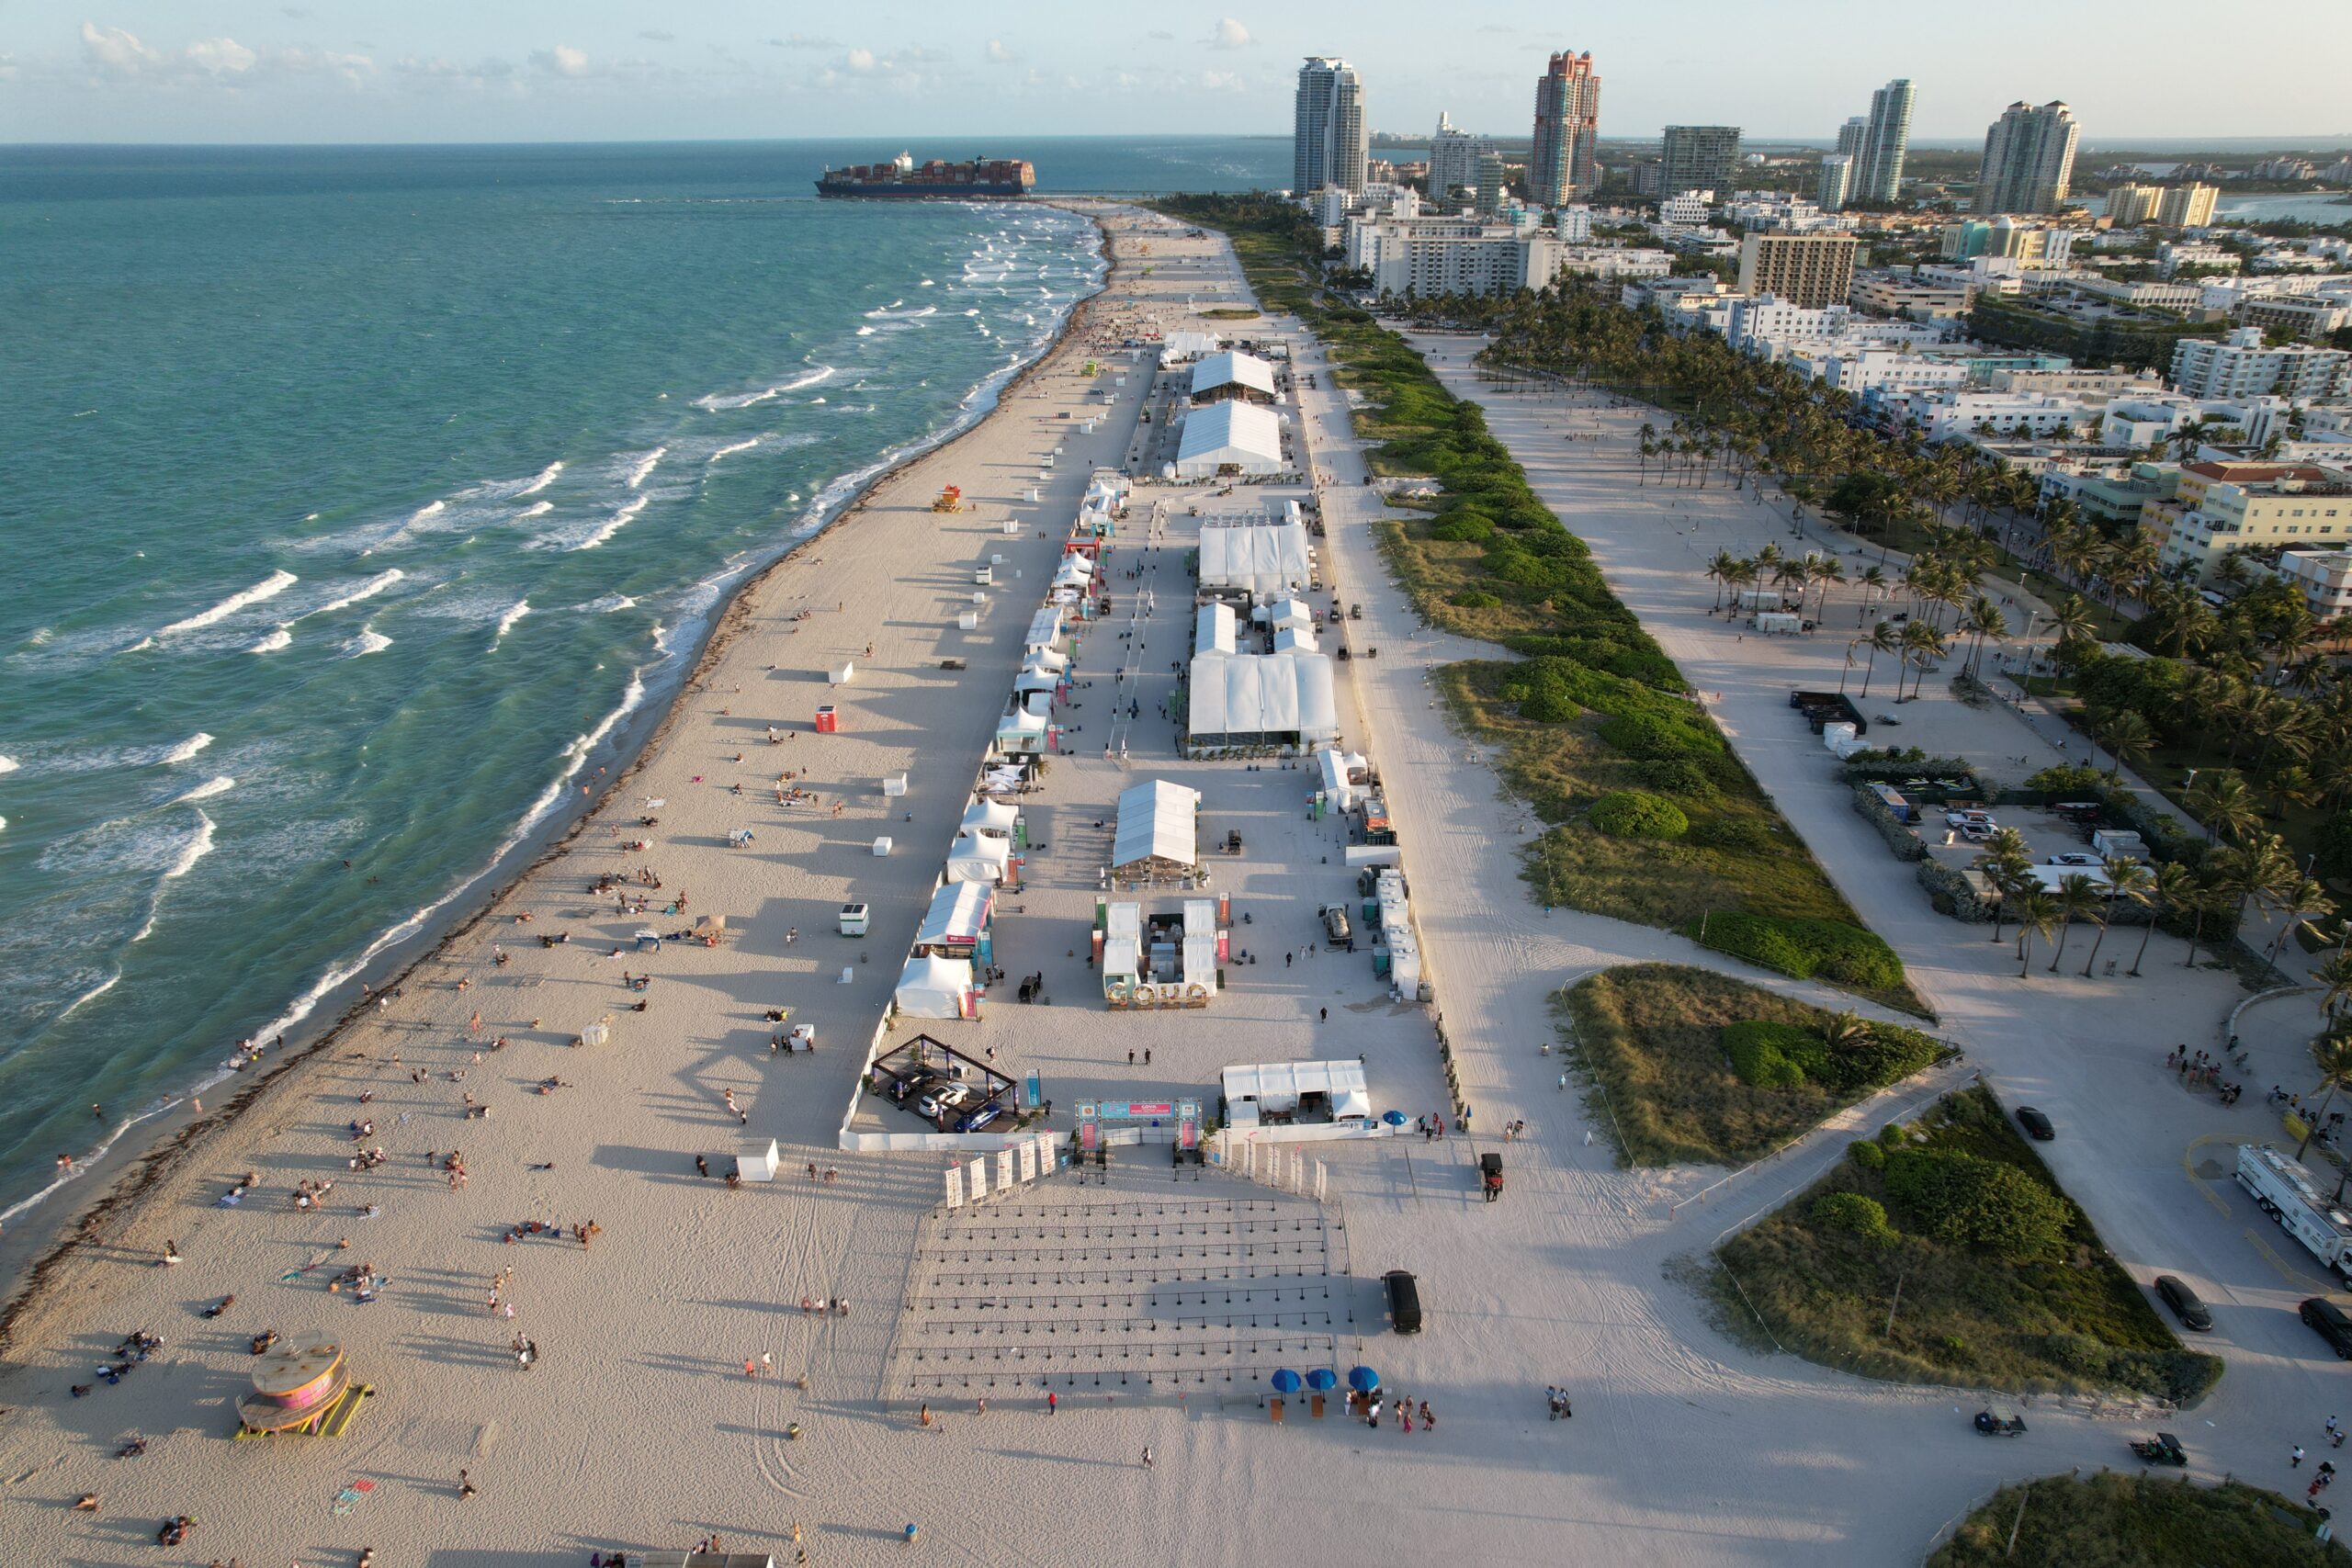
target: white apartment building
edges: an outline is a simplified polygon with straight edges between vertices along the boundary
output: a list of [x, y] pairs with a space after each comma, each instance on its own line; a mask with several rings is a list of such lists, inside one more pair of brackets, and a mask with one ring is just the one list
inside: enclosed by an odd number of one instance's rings
[[2202, 289], [2194, 282], [2178, 283], [2157, 280], [2124, 280], [2087, 276], [2070, 279], [2069, 286], [2079, 292], [2142, 308], [2188, 312], [2199, 309]]
[[1871, 393], [1926, 392], [1958, 389], [1965, 384], [1967, 374], [1964, 365], [1944, 360], [1932, 360], [1896, 347], [1854, 347], [1833, 344], [1807, 344], [1790, 348], [1784, 363], [1810, 378], [1860, 399]]
[[1555, 236], [1566, 244], [1583, 244], [1590, 242], [1592, 227], [1592, 213], [1589, 206], [1580, 205], [1566, 205], [1558, 209], [1555, 218]]
[[1636, 280], [1666, 278], [1672, 271], [1673, 258], [1669, 253], [1653, 248], [1610, 245], [1563, 246], [1556, 257], [1552, 276], [1573, 275], [1605, 280]]
[[1661, 224], [1684, 228], [1707, 226], [1713, 203], [1713, 191], [1684, 191], [1660, 202], [1658, 220]]
[[1446, 197], [1457, 188], [1476, 188], [1478, 159], [1494, 152], [1493, 139], [1453, 128], [1446, 112], [1442, 109], [1439, 124], [1431, 138], [1429, 161], [1428, 189], [1439, 206], [1447, 206]]
[[1428, 298], [1447, 294], [1488, 295], [1544, 287], [1566, 271], [1605, 277], [1663, 276], [1671, 270], [1672, 258], [1663, 252], [1609, 246], [1571, 246], [1534, 227], [1443, 218], [1397, 220], [1356, 219], [1348, 221], [1344, 241], [1346, 265], [1370, 272], [1375, 292]]
[[1855, 220], [1826, 211], [1814, 201], [1776, 192], [1740, 192], [1722, 209], [1722, 218], [1743, 228], [1800, 232], [1851, 231]]
[[2274, 393], [2293, 400], [2326, 400], [2352, 397], [2352, 352], [2299, 344], [2270, 349], [2260, 327], [2242, 327], [2220, 341], [2185, 340], [2176, 345], [2171, 368], [2171, 382], [2184, 395], [2204, 399], [2237, 399]]
[[2324, 623], [2341, 621], [2352, 614], [2352, 549], [2283, 549], [2271, 570], [2275, 576], [2301, 592], [2313, 617]]
[[2244, 262], [2235, 249], [2215, 243], [2196, 242], [2165, 242], [2158, 246], [2158, 267], [2161, 278], [2173, 279], [2183, 267], [2216, 268], [2232, 272], [2239, 271]]
[[1893, 412], [1918, 428], [1931, 444], [1981, 438], [2074, 436], [2086, 425], [2096, 425], [2100, 414], [2081, 400], [2061, 394], [2001, 393], [1978, 389], [1892, 394], [1879, 400]]
[[1751, 297], [1733, 297], [1718, 331], [1735, 347], [1758, 357], [1777, 358], [1774, 349], [1798, 341], [1836, 340], [1855, 315], [1850, 306], [1838, 304], [1806, 309], [1767, 294]]

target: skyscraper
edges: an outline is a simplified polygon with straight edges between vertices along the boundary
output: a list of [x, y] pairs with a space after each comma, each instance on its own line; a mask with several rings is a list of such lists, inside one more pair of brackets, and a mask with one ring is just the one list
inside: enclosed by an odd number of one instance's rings
[[1365, 184], [1367, 148], [1361, 76], [1345, 60], [1307, 56], [1299, 73], [1295, 106], [1294, 192], [1304, 195], [1327, 186], [1360, 192]]
[[1915, 92], [1910, 79], [1897, 79], [1872, 93], [1871, 110], [1864, 126], [1856, 166], [1852, 199], [1875, 203], [1895, 202], [1906, 153]]
[[1741, 129], [1734, 126], [1668, 126], [1663, 128], [1661, 195], [1669, 198], [1689, 190], [1711, 190], [1727, 200], [1740, 157]]
[[1443, 110], [1431, 139], [1428, 193], [1434, 204], [1443, 208], [1451, 192], [1459, 187], [1476, 187], [1479, 157], [1494, 151], [1491, 139], [1454, 128]]
[[1597, 142], [1600, 79], [1593, 71], [1589, 51], [1580, 56], [1562, 51], [1550, 56], [1545, 74], [1539, 78], [1535, 100], [1532, 156], [1530, 167], [1530, 196], [1534, 202], [1555, 208], [1598, 187]]
[[1852, 196], [1855, 159], [1850, 153], [1826, 154], [1821, 163], [1815, 200], [1825, 212], [1841, 210]]
[[2057, 210], [2067, 198], [2079, 128], [2066, 104], [2056, 101], [2038, 107], [2021, 101], [2012, 104], [1988, 130], [1973, 205], [1976, 213], [2039, 213]]

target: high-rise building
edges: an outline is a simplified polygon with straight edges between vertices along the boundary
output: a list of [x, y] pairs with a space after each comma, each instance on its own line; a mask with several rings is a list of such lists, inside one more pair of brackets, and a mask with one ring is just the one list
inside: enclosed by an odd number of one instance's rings
[[2200, 183], [2164, 187], [2156, 206], [2153, 220], [2162, 226], [2180, 228], [2209, 226], [2212, 221], [2219, 192], [2216, 186]]
[[1550, 56], [1545, 74], [1539, 78], [1535, 100], [1532, 157], [1530, 167], [1530, 198], [1547, 207], [1556, 207], [1596, 189], [1600, 180], [1597, 149], [1600, 79], [1593, 71], [1589, 51], [1579, 56], [1562, 51]]
[[1490, 217], [1498, 213], [1509, 192], [1508, 165], [1500, 156], [1489, 152], [1479, 158], [1476, 175], [1476, 209], [1480, 214]]
[[2114, 228], [2131, 228], [2149, 221], [2154, 218], [2164, 191], [2158, 186], [2126, 183], [2111, 186], [2107, 194], [2105, 207], [2107, 216]]
[[1825, 155], [1822, 161], [1815, 200], [1824, 211], [1839, 211], [1853, 196], [1854, 155], [1840, 152]]
[[1366, 178], [1367, 148], [1362, 78], [1343, 59], [1307, 56], [1298, 76], [1295, 105], [1294, 192], [1303, 196], [1327, 186], [1361, 192]]
[[1848, 119], [1839, 130], [1836, 150], [1838, 153], [1860, 160], [1868, 133], [1868, 119], [1863, 117], [1854, 117]]
[[1857, 243], [1851, 234], [1803, 234], [1750, 231], [1741, 240], [1737, 289], [1745, 296], [1770, 294], [1785, 302], [1811, 310], [1846, 302], [1850, 292]]
[[1853, 194], [1854, 200], [1883, 204], [1896, 201], [1905, 162], [1915, 94], [1910, 79], [1895, 79], [1873, 93], [1858, 154]]
[[1694, 189], [1712, 190], [1727, 195], [1733, 189], [1740, 155], [1741, 128], [1731, 126], [1668, 126], [1664, 129], [1662, 142], [1661, 190], [1669, 196]]
[[1428, 193], [1433, 203], [1441, 207], [1450, 206], [1448, 198], [1454, 189], [1476, 186], [1478, 158], [1494, 151], [1492, 140], [1453, 127], [1443, 110], [1431, 138]]
[[2079, 128], [2067, 105], [2057, 100], [2038, 107], [2021, 101], [2012, 104], [1988, 130], [1973, 206], [1978, 213], [2039, 213], [2057, 210], [2067, 199]]

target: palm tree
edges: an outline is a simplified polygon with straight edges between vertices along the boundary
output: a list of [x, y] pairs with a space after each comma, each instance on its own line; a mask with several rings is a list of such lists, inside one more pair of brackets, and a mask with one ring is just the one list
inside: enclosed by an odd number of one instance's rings
[[2348, 999], [2352, 1001], [2352, 954], [2340, 948], [2313, 968], [2310, 978], [2324, 989], [2319, 1005], [2331, 1028]]
[[2059, 907], [2047, 893], [2035, 885], [2015, 894], [2011, 915], [2018, 927], [2018, 949], [2021, 961], [2019, 978], [2029, 977], [2030, 965], [2030, 941], [2036, 934], [2048, 939], [2058, 925]]
[[2324, 1086], [2328, 1093], [2319, 1110], [2307, 1118], [2305, 1134], [2297, 1150], [2297, 1160], [2301, 1160], [2316, 1133], [2324, 1123], [2329, 1108], [2339, 1089], [2352, 1085], [2352, 1036], [2337, 1034], [2323, 1037], [2312, 1044], [2312, 1056], [2321, 1077], [2312, 1092]]
[[2203, 772], [2185, 794], [2185, 804], [2208, 828], [2210, 839], [2225, 835], [2233, 841], [2242, 840], [2261, 820], [2258, 807], [2243, 776], [2233, 770], [2219, 769]]
[[1871, 1026], [1851, 1010], [1838, 1011], [1823, 1021], [1821, 1032], [1825, 1044], [1832, 1055], [1849, 1048], [1870, 1038], [1872, 1032]]
[[1853, 665], [1856, 649], [1868, 641], [1867, 636], [1858, 636], [1847, 640], [1844, 651], [1843, 664], [1838, 689], [1841, 694], [1844, 691]]
[[2076, 872], [2060, 879], [2053, 902], [2059, 923], [2052, 960], [2049, 966], [2050, 972], [2055, 973], [2062, 959], [2068, 931], [2072, 923], [2099, 908], [2101, 897], [2098, 887], [2086, 876]]
[[2057, 647], [2062, 649], [2071, 643], [2081, 643], [2092, 640], [2092, 629], [2095, 623], [2091, 608], [2078, 594], [2070, 594], [2053, 608], [2051, 626], [2057, 634]]
[[1972, 634], [1974, 639], [1964, 669], [1973, 674], [1977, 671], [1984, 644], [1988, 639], [1997, 642], [2006, 641], [2009, 632], [2007, 617], [1998, 605], [1982, 593], [1972, 600], [1960, 629]]
[[1729, 550], [1719, 550], [1709, 562], [1706, 574], [1718, 583], [1714, 609], [1722, 609], [1724, 587], [1730, 581], [1732, 570], [1737, 559]]
[[1997, 897], [1993, 903], [1995, 917], [1992, 942], [1997, 944], [2002, 939], [2000, 927], [2009, 899], [2022, 889], [2040, 886], [2030, 877], [2030, 861], [2024, 853], [2010, 854], [2003, 853], [1990, 857], [1980, 863], [1980, 872]]
[[[1882, 619], [1876, 623], [1869, 636], [1862, 640], [1870, 649], [1869, 662], [1860, 696], [1867, 697], [1874, 670], [1875, 656], [1881, 652], [1898, 654], [1903, 646], [1900, 635], [1890, 621]], [[1898, 665], [1898, 689], [1900, 676]]]
[[1818, 621], [1826, 617], [1826, 596], [1832, 586], [1843, 586], [1847, 581], [1841, 561], [1835, 555], [1815, 558], [1809, 576], [1819, 590], [1814, 619]]
[[2316, 881], [2298, 876], [2277, 896], [2283, 921], [2266, 955], [2269, 966], [2275, 970], [2285, 941], [2299, 929], [2324, 920], [2336, 908], [2324, 887]]
[[1910, 699], [1903, 699], [1900, 689], [1900, 672], [1898, 669], [1898, 701], [1916, 700], [1929, 664], [1945, 653], [1948, 644], [1945, 635], [1931, 624], [1915, 619], [1904, 627], [1900, 640], [1904, 659], [1916, 666], [1918, 671]]
[[2144, 904], [2154, 879], [2147, 867], [2135, 857], [2109, 855], [2103, 857], [2102, 868], [2108, 878], [2108, 897], [2102, 900], [2098, 914], [2098, 931], [2083, 973], [2083, 977], [2090, 977], [2111, 918], [2114, 898], [2127, 898], [2135, 903]]
[[[2174, 909], [2189, 909], [2201, 886], [2193, 870], [2178, 863], [2165, 863], [2154, 867], [2151, 878], [2135, 896], [2138, 901]], [[2141, 975], [2142, 964], [2156, 924], [2156, 917], [2153, 910], [2129, 975], [2136, 977]]]
[[2091, 739], [2110, 752], [2111, 765], [2107, 776], [2114, 784], [2127, 761], [2136, 762], [2144, 759], [2154, 739], [2147, 721], [2135, 710], [2122, 709], [2111, 714], [2094, 717], [2090, 729]]

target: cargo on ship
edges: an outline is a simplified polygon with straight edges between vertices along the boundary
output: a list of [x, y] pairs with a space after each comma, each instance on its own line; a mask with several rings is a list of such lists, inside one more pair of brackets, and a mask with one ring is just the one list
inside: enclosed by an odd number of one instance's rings
[[909, 153], [903, 152], [888, 163], [825, 169], [816, 184], [820, 196], [968, 198], [1018, 197], [1029, 194], [1035, 184], [1035, 169], [1027, 160], [983, 159], [956, 164], [934, 159], [917, 164]]

